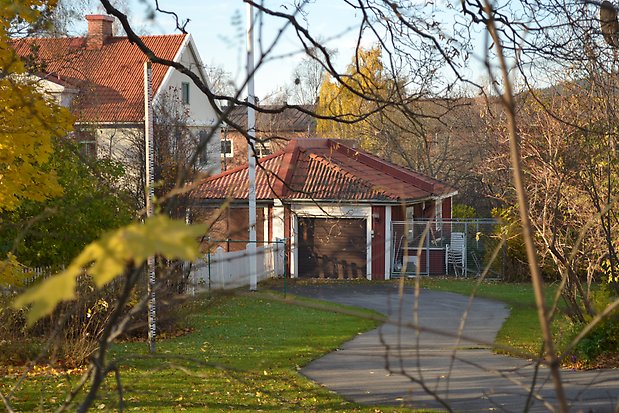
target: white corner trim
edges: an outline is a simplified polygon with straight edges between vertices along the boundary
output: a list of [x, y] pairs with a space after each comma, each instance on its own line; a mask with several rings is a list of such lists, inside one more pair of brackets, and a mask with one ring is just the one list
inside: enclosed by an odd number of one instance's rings
[[298, 250], [297, 246], [298, 232], [298, 216], [290, 211], [291, 217], [290, 223], [291, 227], [290, 245], [291, 253], [292, 257], [290, 265], [290, 278], [298, 278]]
[[371, 280], [372, 278], [372, 247], [373, 241], [372, 232], [373, 218], [372, 220], [371, 206], [369, 216], [366, 217], [366, 243], [367, 247], [366, 256], [366, 279]]
[[391, 222], [392, 218], [392, 207], [388, 205], [385, 208], [385, 249], [384, 253], [385, 265], [385, 280], [389, 280], [391, 275], [392, 253], [392, 226]]

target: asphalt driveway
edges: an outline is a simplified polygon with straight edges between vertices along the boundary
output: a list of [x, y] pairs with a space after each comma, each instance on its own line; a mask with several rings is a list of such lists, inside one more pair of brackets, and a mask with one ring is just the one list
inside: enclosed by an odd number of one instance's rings
[[[340, 349], [312, 362], [301, 370], [303, 374], [348, 399], [359, 403], [373, 405], [400, 405], [443, 409], [448, 406], [455, 411], [497, 411], [524, 412], [528, 403], [531, 412], [551, 411], [556, 401], [547, 368], [540, 367], [537, 373], [534, 365], [526, 360], [493, 354], [489, 346], [508, 314], [508, 309], [500, 302], [476, 298], [469, 309], [462, 335], [474, 339], [469, 341], [439, 334], [435, 330], [450, 332], [458, 331], [462, 317], [468, 306], [468, 297], [452, 293], [423, 290], [417, 301], [411, 288], [406, 288], [403, 300], [399, 299], [396, 286], [392, 284], [323, 284], [319, 285], [291, 286], [289, 293], [372, 309], [388, 315], [392, 321], [414, 322], [433, 331], [419, 332], [386, 324], [377, 329], [360, 335], [343, 345]], [[561, 371], [572, 412], [619, 412], [616, 408], [619, 397], [619, 369], [590, 371]], [[531, 383], [535, 383], [534, 390], [530, 395]]]

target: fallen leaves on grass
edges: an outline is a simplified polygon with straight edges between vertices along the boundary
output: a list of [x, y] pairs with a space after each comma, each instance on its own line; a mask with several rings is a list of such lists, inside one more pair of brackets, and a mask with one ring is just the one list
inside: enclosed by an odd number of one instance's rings
[[[46, 365], [35, 365], [27, 370], [27, 376], [30, 377], [56, 376], [73, 375], [79, 375], [84, 373], [87, 369], [87, 367], [83, 367], [67, 369], [65, 368]], [[22, 375], [26, 371], [26, 367], [20, 366], [2, 366], [0, 372], [6, 377], [17, 377]]]

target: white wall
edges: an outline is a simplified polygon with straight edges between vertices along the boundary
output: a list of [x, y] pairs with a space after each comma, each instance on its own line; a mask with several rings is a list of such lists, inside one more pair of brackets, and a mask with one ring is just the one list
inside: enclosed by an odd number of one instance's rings
[[[189, 77], [179, 72], [174, 69], [170, 69], [166, 75], [160, 89], [154, 98], [155, 100], [166, 93], [175, 94], [180, 98], [183, 83], [189, 83], [189, 103], [186, 107], [189, 117], [188, 124], [197, 136], [201, 130], [210, 131], [215, 128], [212, 139], [209, 141], [207, 149], [208, 160], [205, 168], [212, 174], [221, 172], [221, 166], [220, 127], [217, 127], [217, 114], [205, 95], [193, 82]], [[191, 36], [187, 36], [182, 53], [174, 59], [178, 61], [200, 76], [205, 83], [207, 80], [202, 69], [203, 66], [192, 39]]]
[[54, 82], [34, 76], [24, 76], [27, 80], [34, 83], [38, 91], [49, 95], [60, 105], [64, 107], [70, 107], [72, 101], [77, 94], [79, 90], [71, 88], [68, 88]]

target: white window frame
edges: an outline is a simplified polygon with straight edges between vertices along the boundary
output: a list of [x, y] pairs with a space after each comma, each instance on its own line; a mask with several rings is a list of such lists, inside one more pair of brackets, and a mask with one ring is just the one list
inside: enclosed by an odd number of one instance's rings
[[440, 198], [435, 201], [435, 211], [434, 215], [435, 225], [437, 231], [441, 229], [442, 228], [443, 214], [442, 215], [443, 208], [442, 210], [443, 199]]
[[[232, 158], [234, 155], [234, 145], [232, 140], [224, 138], [225, 139], [221, 139], [220, 144], [221, 157], [224, 158]], [[228, 152], [224, 151], [224, 145], [229, 142], [230, 151]]]
[[260, 158], [272, 154], [272, 150], [271, 146], [269, 142], [256, 142], [254, 146], [256, 154], [257, 157]]

